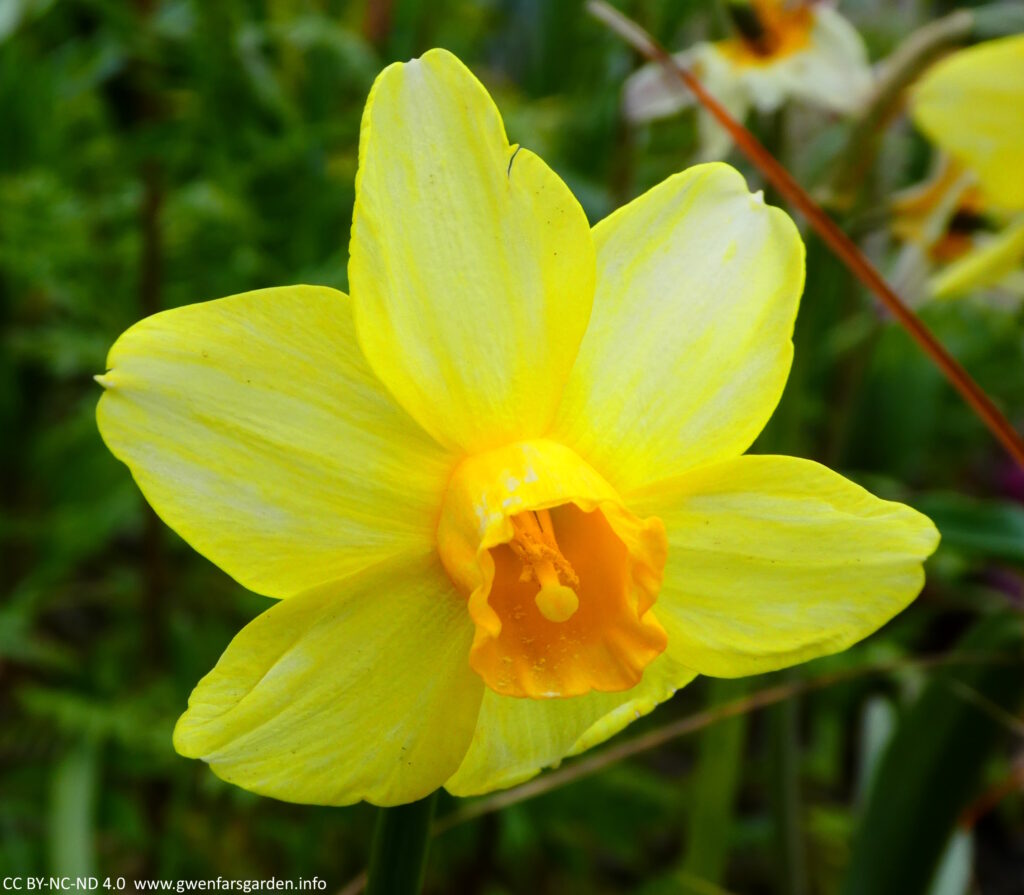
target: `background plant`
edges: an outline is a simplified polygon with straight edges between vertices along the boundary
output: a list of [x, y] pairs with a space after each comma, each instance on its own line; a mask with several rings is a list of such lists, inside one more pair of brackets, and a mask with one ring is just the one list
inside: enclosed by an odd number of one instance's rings
[[[106, 347], [133, 321], [155, 310], [288, 281], [344, 287], [359, 118], [369, 85], [382, 65], [442, 44], [460, 55], [494, 91], [514, 139], [540, 152], [570, 184], [593, 221], [690, 162], [698, 148], [693, 115], [629, 129], [620, 116], [620, 88], [638, 59], [574, 3], [533, 0], [373, 4], [335, 0], [153, 0], [8, 0], [0, 5], [0, 447], [0, 868], [7, 874], [48, 873], [171, 878], [321, 876], [336, 891], [365, 865], [373, 808], [313, 809], [266, 801], [228, 786], [171, 751], [169, 732], [190, 690], [238, 629], [266, 605], [184, 546], [157, 522], [96, 434], [93, 414]], [[1021, 611], [1024, 605], [1024, 477], [919, 352], [817, 241], [808, 237], [808, 282], [796, 335], [796, 363], [783, 403], [756, 449], [812, 457], [932, 515], [945, 536], [922, 598], [878, 635], [845, 654], [762, 680], [696, 683], [622, 735], [626, 743], [715, 705], [739, 705], [731, 718], [670, 740], [501, 809], [468, 818], [467, 806], [443, 798], [426, 886], [435, 892], [925, 892], [939, 860], [942, 892], [1015, 893], [1024, 885], [1024, 806], [1021, 799]], [[1024, 332], [1021, 313], [969, 300], [925, 307], [925, 320], [1017, 425], [1024, 423]], [[883, 269], [893, 256], [883, 216], [887, 196], [926, 175], [930, 148], [899, 114], [899, 104], [875, 129], [881, 154], [844, 208], [845, 223]], [[818, 112], [791, 108], [750, 123], [804, 185], [825, 189], [841, 166], [849, 125]], [[857, 1], [842, 4], [877, 60], [954, 4]], [[637, 0], [619, 5], [673, 49], [717, 32], [725, 25], [714, 3]], [[781, 685], [784, 698], [760, 710], [734, 700]], [[930, 667], [914, 659], [956, 650], [972, 661]], [[866, 877], [867, 869], [899, 865], [911, 876]], [[824, 674], [837, 675], [826, 687], [806, 687]]]

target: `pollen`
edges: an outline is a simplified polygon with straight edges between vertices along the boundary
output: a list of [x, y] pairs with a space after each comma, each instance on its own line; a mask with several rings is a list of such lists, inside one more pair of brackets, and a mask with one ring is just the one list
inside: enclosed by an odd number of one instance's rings
[[537, 581], [539, 588], [533, 601], [543, 616], [551, 622], [564, 622], [571, 618], [579, 608], [579, 598], [575, 589], [579, 587], [579, 580], [572, 566], [559, 549], [549, 511], [542, 509], [518, 514], [511, 519], [515, 535], [508, 545], [522, 563], [521, 582]]

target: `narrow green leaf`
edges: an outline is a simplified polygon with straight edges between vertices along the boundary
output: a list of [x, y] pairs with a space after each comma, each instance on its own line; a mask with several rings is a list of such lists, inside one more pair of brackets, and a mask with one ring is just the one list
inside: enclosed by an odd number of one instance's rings
[[923, 497], [916, 502], [917, 507], [932, 518], [942, 534], [943, 546], [978, 555], [992, 557], [1024, 563], [1024, 507], [1010, 502], [977, 500], [960, 494], [934, 494]]
[[51, 871], [54, 876], [75, 878], [93, 876], [95, 872], [95, 806], [98, 780], [99, 748], [95, 740], [88, 740], [75, 745], [55, 768], [51, 781], [49, 838]]
[[[776, 845], [776, 887], [780, 895], [805, 895], [809, 890], [806, 849], [803, 827], [803, 811], [800, 781], [798, 729], [799, 731], [799, 705], [797, 697], [793, 696], [768, 710], [768, 723], [770, 742], [769, 764], [771, 771], [771, 805]], [[787, 672], [787, 678], [794, 672]]]
[[871, 789], [881, 760], [895, 732], [897, 715], [897, 710], [891, 701], [882, 697], [874, 697], [864, 707], [861, 732], [859, 771], [856, 783], [857, 803], [863, 804]]
[[436, 792], [416, 802], [380, 809], [371, 852], [366, 895], [418, 895], [422, 887], [429, 844], [431, 822], [433, 818], [437, 796]]
[[949, 667], [937, 671], [914, 704], [904, 714], [878, 768], [855, 839], [851, 859], [842, 890], [843, 895], [917, 895], [928, 891], [961, 814], [978, 792], [985, 766], [1008, 733], [1008, 720], [1000, 714], [1015, 712], [1024, 700], [1022, 619], [1005, 613], [983, 617], [961, 641], [958, 651], [1007, 657], [1005, 663]]
[[[746, 715], [741, 714], [708, 728], [700, 737], [698, 762], [693, 774], [693, 786], [689, 816], [688, 842], [682, 869], [686, 874], [713, 884], [721, 883], [727, 863], [735, 797], [740, 777], [746, 729]], [[713, 706], [743, 697], [750, 687], [746, 680], [715, 679], [709, 682], [709, 704]]]

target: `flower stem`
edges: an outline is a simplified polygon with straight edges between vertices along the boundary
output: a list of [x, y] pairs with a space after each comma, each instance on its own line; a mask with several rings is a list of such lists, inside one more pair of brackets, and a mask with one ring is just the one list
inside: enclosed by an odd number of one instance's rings
[[975, 24], [975, 18], [971, 11], [962, 9], [917, 28], [880, 66], [881, 73], [870, 100], [855, 120], [845, 149], [832, 177], [828, 204], [845, 210], [851, 206], [862, 181], [873, 164], [887, 123], [900, 111], [905, 91], [922, 72], [946, 51], [971, 37]]
[[1024, 439], [1013, 427], [994, 402], [888, 284], [876, 268], [847, 234], [837, 225], [788, 172], [702, 85], [698, 80], [642, 28], [603, 0], [588, 0], [586, 9], [646, 58], [661, 65], [694, 94], [701, 104], [731, 135], [736, 145], [789, 204], [801, 212], [810, 225], [857, 279], [878, 296], [890, 313], [932, 360], [951, 384], [1022, 469], [1024, 469]]
[[[799, 760], [798, 723], [798, 697], [794, 695], [771, 708], [768, 723], [770, 740], [769, 761], [771, 780], [771, 806], [774, 822], [777, 847], [777, 890], [788, 895], [805, 895], [809, 890], [806, 865], [806, 849], [804, 845]], [[783, 681], [799, 681], [797, 676], [783, 674]]]
[[437, 796], [436, 792], [419, 801], [390, 808], [381, 808], [379, 812], [372, 845], [366, 895], [417, 895], [421, 890], [424, 877], [431, 825]]

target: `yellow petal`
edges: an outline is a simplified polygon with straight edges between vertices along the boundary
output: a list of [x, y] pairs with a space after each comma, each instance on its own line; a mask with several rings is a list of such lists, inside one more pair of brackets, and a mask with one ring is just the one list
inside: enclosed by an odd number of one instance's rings
[[489, 688], [485, 693], [471, 746], [456, 774], [445, 784], [448, 791], [460, 796], [474, 795], [514, 785], [532, 777], [545, 767], [557, 764], [565, 757], [577, 754], [607, 739], [667, 699], [693, 679], [695, 674], [662, 653], [645, 671], [642, 681], [630, 690], [617, 693], [596, 693], [572, 698], [545, 700], [520, 699], [500, 695]]
[[975, 176], [947, 157], [939, 155], [933, 171], [927, 179], [893, 195], [890, 200], [891, 217], [889, 225], [892, 232], [901, 241], [915, 243], [924, 248], [931, 247], [946, 234], [951, 220], [960, 206], [969, 200], [974, 190]]
[[363, 117], [349, 273], [360, 341], [372, 367], [407, 411], [441, 442], [471, 451], [542, 433], [550, 421], [588, 320], [593, 294], [594, 256], [585, 214], [566, 186], [535, 154], [509, 146], [499, 112], [481, 84], [452, 54], [434, 49], [415, 61], [390, 66], [377, 78]]
[[236, 636], [214, 669], [196, 687], [174, 733], [175, 748], [183, 755], [204, 759], [221, 778], [259, 794], [294, 802], [341, 805], [364, 799], [383, 806], [413, 801], [435, 790], [458, 768], [471, 738], [484, 687], [465, 661], [473, 633], [463, 599], [456, 594], [434, 555], [397, 557], [354, 576], [282, 601], [255, 619]]
[[780, 398], [792, 362], [792, 331], [804, 274], [802, 241], [791, 219], [781, 210], [764, 205], [760, 194], [750, 195], [740, 174], [725, 164], [700, 165], [672, 177], [598, 224], [594, 232], [598, 253], [598, 285], [591, 322], [566, 389], [552, 437], [570, 445], [621, 492], [680, 473], [689, 468], [742, 453], [762, 429]]
[[1024, 217], [1020, 217], [999, 233], [984, 241], [964, 255], [941, 270], [929, 281], [929, 292], [936, 298], [953, 298], [979, 288], [996, 285], [1020, 266], [1024, 260]]
[[344, 576], [402, 550], [432, 543], [436, 514], [450, 467], [443, 452], [389, 397], [368, 368], [356, 343], [348, 296], [327, 288], [301, 286], [254, 292], [168, 311], [141, 321], [122, 335], [110, 352], [97, 414], [100, 431], [110, 450], [129, 467], [151, 506], [189, 543], [247, 587], [269, 596], [282, 597]]
[[924, 584], [923, 561], [938, 545], [938, 533], [929, 519], [905, 505], [878, 499], [854, 483], [814, 462], [789, 457], [746, 456], [699, 469], [632, 498], [635, 511], [660, 515], [666, 527], [670, 548], [656, 614], [668, 633], [668, 651], [675, 660], [706, 674], [727, 677], [760, 673], [842, 650], [876, 630], [911, 602]]
[[1024, 34], [981, 43], [953, 54], [932, 67], [917, 86], [912, 95], [912, 111], [915, 122], [932, 140], [976, 173], [990, 205], [1013, 210], [1024, 209], [1024, 117], [1020, 111], [1024, 106]]

